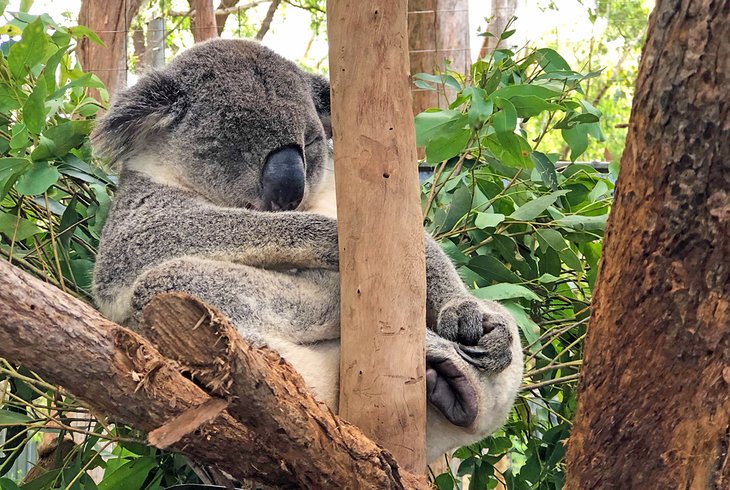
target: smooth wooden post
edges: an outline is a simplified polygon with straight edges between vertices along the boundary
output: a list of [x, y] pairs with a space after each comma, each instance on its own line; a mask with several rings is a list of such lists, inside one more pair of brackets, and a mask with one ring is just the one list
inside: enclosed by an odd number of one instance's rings
[[329, 0], [327, 4], [335, 166], [340, 253], [342, 344], [339, 414], [392, 452], [401, 465], [417, 473], [425, 469], [425, 372], [424, 349], [425, 321], [425, 265], [409, 73], [407, 14], [407, 0], [393, 0], [366, 2], [359, 0]]

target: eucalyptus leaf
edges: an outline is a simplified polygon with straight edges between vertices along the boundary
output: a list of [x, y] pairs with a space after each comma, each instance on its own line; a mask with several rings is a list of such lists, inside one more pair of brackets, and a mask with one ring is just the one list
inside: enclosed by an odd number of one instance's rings
[[567, 143], [571, 150], [570, 158], [573, 162], [577, 160], [577, 158], [585, 152], [588, 147], [589, 142], [588, 135], [588, 128], [584, 125], [577, 125], [568, 129], [561, 129], [561, 134], [565, 142]]
[[57, 168], [48, 164], [47, 162], [34, 162], [30, 168], [26, 172], [21, 175], [16, 184], [16, 189], [20, 194], [27, 195], [36, 195], [44, 193], [49, 187], [58, 181], [60, 174]]
[[97, 486], [98, 490], [139, 490], [146, 479], [148, 474], [157, 464], [154, 458], [150, 457], [142, 457], [132, 460], [124, 464], [115, 470], [110, 474], [105, 474], [103, 479]]
[[572, 215], [567, 215], [557, 220], [556, 223], [560, 226], [572, 229], [576, 231], [591, 231], [604, 230], [608, 216], [608, 213], [596, 216]]
[[522, 205], [511, 214], [508, 217], [512, 219], [522, 221], [529, 221], [534, 219], [541, 214], [560, 197], [568, 194], [571, 191], [565, 190], [559, 190], [544, 196], [539, 197]]
[[507, 299], [522, 298], [538, 301], [542, 299], [531, 290], [524, 286], [516, 284], [505, 283], [501, 283], [477, 289], [472, 291], [472, 294], [481, 299], [491, 300], [495, 301]]
[[0, 426], [3, 426], [25, 424], [31, 423], [34, 420], [24, 414], [16, 412], [3, 409], [0, 409]]
[[494, 228], [501, 223], [505, 219], [505, 215], [497, 213], [491, 213], [477, 212], [475, 222], [475, 226], [480, 229], [490, 228]]
[[558, 231], [551, 229], [539, 229], [535, 234], [539, 241], [553, 249], [559, 256], [564, 263], [574, 270], [581, 271], [583, 267], [575, 252], [570, 248], [563, 237]]
[[44, 78], [37, 79], [36, 85], [25, 103], [23, 110], [23, 120], [26, 126], [31, 133], [36, 135], [40, 133], [44, 125], [46, 116], [46, 108], [45, 103], [46, 95], [46, 82]]
[[558, 179], [554, 164], [546, 154], [534, 150], [531, 155], [531, 158], [535, 165], [543, 182], [553, 191], [557, 190], [558, 186]]
[[8, 56], [8, 66], [13, 76], [19, 79], [25, 76], [29, 70], [43, 61], [46, 55], [48, 40], [45, 31], [45, 26], [42, 19], [38, 18], [24, 28], [21, 40], [11, 47]]

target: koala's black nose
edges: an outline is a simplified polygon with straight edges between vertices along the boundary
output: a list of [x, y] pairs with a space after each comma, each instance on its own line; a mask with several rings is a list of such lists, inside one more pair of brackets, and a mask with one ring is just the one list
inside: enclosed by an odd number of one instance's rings
[[302, 154], [298, 147], [289, 146], [272, 151], [267, 157], [262, 177], [263, 194], [266, 211], [293, 210], [299, 205], [303, 198], [305, 187], [305, 169]]

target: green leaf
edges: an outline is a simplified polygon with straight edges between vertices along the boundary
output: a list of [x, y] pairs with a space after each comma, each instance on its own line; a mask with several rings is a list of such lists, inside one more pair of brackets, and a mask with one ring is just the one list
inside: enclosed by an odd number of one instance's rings
[[505, 215], [497, 213], [490, 213], [478, 212], [475, 221], [475, 226], [480, 229], [490, 228], [494, 228], [501, 223], [505, 219]]
[[468, 129], [462, 128], [456, 132], [449, 133], [445, 133], [434, 138], [426, 145], [425, 150], [427, 162], [432, 163], [437, 163], [454, 157], [460, 154], [464, 149], [468, 143], [472, 132]]
[[33, 419], [24, 414], [19, 413], [17, 412], [0, 409], [0, 425], [14, 425], [27, 424], [33, 422]]
[[417, 115], [415, 121], [417, 145], [426, 148], [427, 160], [431, 163], [437, 163], [459, 154], [469, 140], [471, 132], [468, 128], [468, 116], [456, 110], [442, 110], [440, 111], [424, 112]]
[[492, 123], [496, 132], [515, 132], [517, 121], [517, 115], [515, 107], [509, 100], [502, 98], [495, 98], [495, 105], [503, 110], [497, 112], [493, 118], [493, 122]]
[[440, 228], [441, 232], [449, 231], [471, 210], [472, 200], [472, 194], [470, 190], [467, 186], [461, 186], [455, 191], [449, 204], [447, 214]]
[[143, 485], [151, 469], [157, 466], [157, 461], [151, 457], [141, 457], [132, 460], [124, 464], [112, 472], [108, 475], [105, 473], [104, 477], [98, 485], [98, 490], [139, 490]]
[[572, 269], [578, 271], [583, 270], [582, 264], [573, 250], [569, 246], [563, 237], [558, 231], [551, 229], [539, 229], [535, 234], [539, 242], [544, 246], [548, 246], [557, 252], [562, 261]]
[[572, 215], [567, 215], [557, 220], [556, 223], [562, 227], [570, 228], [576, 231], [589, 231], [604, 230], [608, 216], [607, 213], [603, 215], [594, 216]]
[[69, 27], [68, 31], [75, 39], [79, 39], [82, 37], [88, 37], [92, 41], [97, 44], [101, 46], [105, 46], [104, 42], [100, 39], [96, 33], [89, 28], [85, 26], [81, 25], [76, 25], [78, 26]]
[[497, 301], [507, 299], [522, 298], [539, 301], [541, 298], [531, 290], [523, 286], [517, 284], [503, 283], [493, 285], [477, 289], [472, 291], [472, 294], [481, 299]]
[[584, 125], [578, 125], [568, 129], [561, 129], [561, 134], [564, 140], [571, 149], [571, 153], [570, 157], [573, 162], [586, 151], [589, 143], [588, 134], [588, 128]]
[[34, 0], [21, 0], [20, 3], [20, 10], [21, 12], [25, 12], [27, 13], [30, 9], [34, 2]]
[[27, 128], [25, 124], [21, 123], [16, 123], [12, 128], [11, 133], [10, 148], [15, 149], [21, 149], [26, 147], [30, 144], [29, 137], [29, 133]]
[[50, 488], [54, 488], [53, 483], [58, 478], [62, 471], [60, 467], [59, 469], [54, 469], [42, 474], [38, 477], [34, 479], [29, 482], [25, 483], [21, 486], [21, 490], [46, 490]]
[[[20, 490], [20, 489], [16, 483], [11, 480], [7, 478], [0, 478], [0, 490]], [[0, 7], [4, 8], [1, 4]]]
[[493, 103], [484, 90], [476, 87], [467, 87], [464, 91], [464, 95], [469, 95], [471, 98], [471, 103], [468, 112], [468, 117], [469, 123], [472, 128], [480, 128], [493, 113]]
[[0, 112], [6, 113], [13, 110], [20, 108], [23, 104], [22, 100], [15, 88], [3, 83], [0, 86]]
[[487, 255], [480, 255], [471, 259], [469, 263], [469, 268], [479, 273], [485, 280], [500, 283], [519, 283], [523, 280], [501, 262], [494, 257]]
[[560, 278], [551, 274], [547, 273], [541, 275], [538, 279], [539, 282], [548, 284], [551, 283], [558, 281]]
[[511, 301], [504, 301], [502, 304], [510, 313], [515, 320], [518, 326], [523, 333], [527, 342], [531, 344], [536, 342], [539, 337], [539, 327], [530, 317], [524, 309], [518, 304]]
[[512, 36], [516, 31], [515, 29], [511, 29], [513, 30], [508, 30], [503, 32], [500, 36], [500, 40], [504, 40]]
[[546, 111], [564, 110], [561, 105], [547, 101], [539, 97], [532, 95], [527, 96], [516, 96], [511, 98], [510, 100], [513, 104], [519, 117], [527, 118], [536, 116]]
[[513, 97], [535, 97], [541, 100], [549, 99], [561, 95], [561, 91], [552, 89], [545, 86], [529, 84], [523, 84], [521, 85], [509, 85], [496, 90], [493, 94], [494, 97], [499, 97], [507, 99], [511, 99]]
[[86, 140], [90, 131], [92, 121], [67, 121], [47, 129], [42, 133], [40, 144], [35, 148], [31, 154], [31, 158], [35, 161], [46, 160], [55, 156], [60, 157], [65, 156], [70, 150], [79, 146]]
[[569, 190], [559, 190], [533, 200], [528, 202], [517, 209], [509, 216], [509, 218], [520, 221], [531, 221], [542, 213], [560, 197], [569, 193]]
[[38, 195], [44, 193], [49, 187], [57, 182], [60, 176], [58, 169], [46, 162], [34, 162], [31, 168], [26, 172], [20, 176], [16, 184], [16, 190], [23, 195]]
[[530, 155], [532, 149], [527, 141], [522, 136], [512, 132], [497, 132], [486, 139], [487, 146], [497, 159], [506, 165], [513, 167], [524, 168], [531, 168], [533, 165]]
[[547, 72], [558, 71], [571, 71], [570, 66], [564, 58], [554, 50], [549, 48], [537, 49], [538, 62], [542, 69]]
[[9, 0], [0, 0], [0, 15], [3, 15], [7, 6], [9, 2]]
[[55, 92], [56, 88], [56, 70], [67, 51], [68, 47], [63, 47], [58, 50], [47, 60], [43, 75], [45, 80], [46, 86], [48, 91]]
[[1, 201], [5, 194], [18, 178], [31, 164], [30, 160], [23, 158], [0, 158], [0, 199]]
[[86, 73], [80, 77], [68, 83], [53, 93], [50, 98], [58, 98], [62, 96], [67, 90], [71, 88], [80, 86], [84, 87], [99, 88], [104, 88], [104, 84], [96, 77], [90, 73]]
[[437, 489], [440, 490], [454, 490], [454, 480], [452, 476], [448, 473], [444, 473], [435, 478], [434, 482]]
[[8, 65], [11, 72], [16, 79], [22, 79], [28, 72], [32, 68], [43, 61], [46, 55], [48, 40], [45, 31], [45, 27], [41, 19], [38, 18], [24, 28], [21, 40], [11, 47], [8, 56]]
[[30, 132], [34, 134], [39, 134], [44, 126], [46, 115], [46, 108], [45, 103], [46, 95], [46, 82], [44, 78], [39, 78], [31, 94], [28, 98], [23, 108], [23, 121]]
[[546, 154], [534, 150], [531, 155], [531, 158], [534, 163], [536, 168], [538, 171], [543, 182], [554, 191], [557, 190], [558, 184], [558, 180], [554, 164]]

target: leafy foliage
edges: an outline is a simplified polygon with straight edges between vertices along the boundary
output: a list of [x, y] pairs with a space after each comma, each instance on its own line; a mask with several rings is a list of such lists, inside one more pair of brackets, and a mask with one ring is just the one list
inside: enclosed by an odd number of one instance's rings
[[[459, 449], [453, 456], [460, 464], [434, 479], [439, 489], [460, 488], [463, 476], [467, 476], [469, 489], [495, 488], [500, 481], [512, 489], [561, 488], [563, 481], [562, 457], [576, 403], [575, 387], [582, 356], [582, 347], [613, 182], [589, 165], [566, 162], [556, 167], [559, 148], [547, 146], [545, 136], [557, 134], [568, 147], [573, 162], [585, 152], [592, 140], [601, 140], [600, 112], [585, 99], [584, 85], [599, 73], [578, 74], [555, 50], [544, 48], [515, 52], [502, 48], [473, 64], [469, 76], [451, 72], [435, 75], [418, 75], [416, 83], [423, 88], [452, 88], [457, 96], [447, 109], [426, 111], [416, 117], [417, 143], [425, 148], [426, 160], [434, 166], [434, 175], [425, 183], [422, 194], [427, 228], [436, 236], [477, 298], [500, 300], [515, 317], [524, 338], [526, 381], [507, 426], [495, 435], [475, 445]], [[532, 119], [544, 121], [533, 133]]]
[[[0, 30], [11, 37], [0, 45], [0, 231], [0, 254], [15, 265], [85, 300], [90, 300], [91, 273], [102, 225], [110, 204], [115, 178], [92, 163], [88, 137], [96, 114], [108, 96], [97, 76], [83, 72], [74, 59], [73, 52], [76, 43], [82, 36], [98, 42], [97, 36], [83, 26], [63, 28], [46, 15], [34, 16], [18, 11]], [[46, 433], [58, 434], [59, 438], [72, 434], [77, 444], [69, 454], [55, 453], [61, 467], [20, 485], [23, 490], [53, 488], [80, 489], [158, 489], [177, 483], [199, 481], [182, 457], [146, 447], [143, 436], [126, 428], [96, 420], [69, 395], [57, 387], [49, 385], [33, 373], [0, 359], [0, 435], [0, 475], [6, 474], [28, 443]], [[97, 467], [104, 471], [104, 480], [97, 486], [88, 473]], [[17, 489], [18, 485], [7, 478], [1, 478], [0, 489]], [[91, 95], [92, 88], [101, 96], [100, 100]]]

